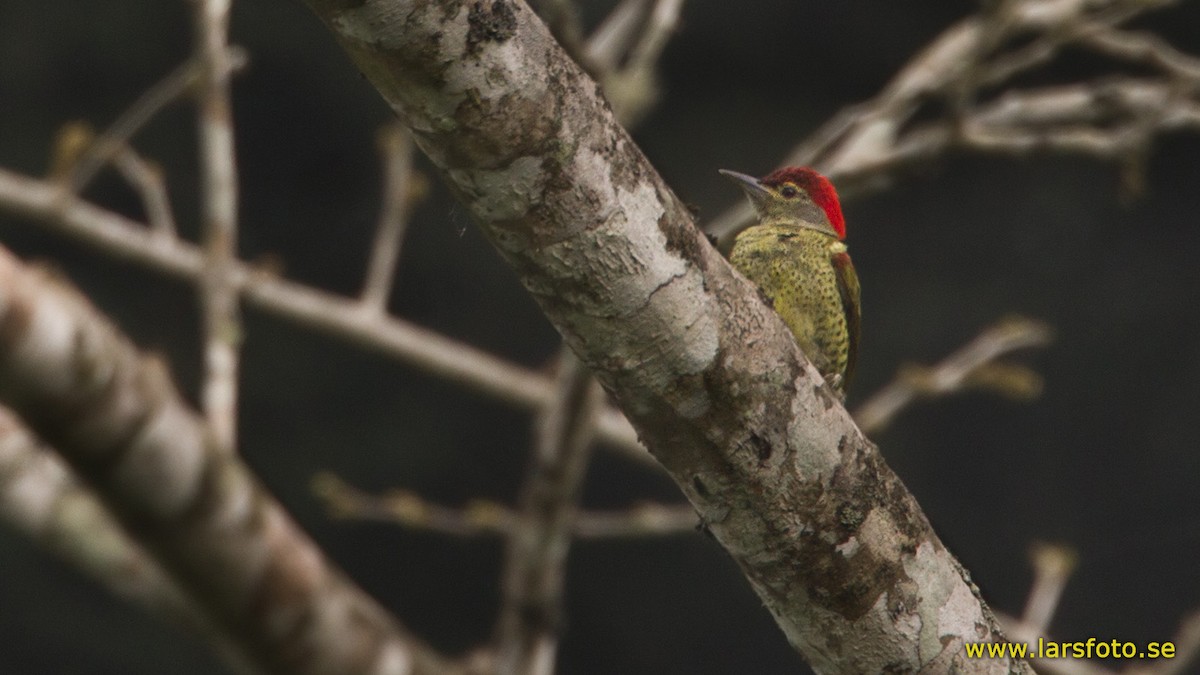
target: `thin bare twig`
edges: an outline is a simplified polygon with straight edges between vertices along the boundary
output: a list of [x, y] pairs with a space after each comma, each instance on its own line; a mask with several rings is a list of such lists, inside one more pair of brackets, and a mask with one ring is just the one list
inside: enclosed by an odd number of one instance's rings
[[[1048, 637], [1048, 627], [1060, 601], [1062, 593], [1078, 561], [1076, 552], [1066, 546], [1046, 544], [1035, 544], [1030, 551], [1034, 578], [1023, 614], [1020, 619], [1002, 614], [998, 614], [1010, 638], [1024, 642], [1036, 650], [1043, 641], [1057, 645], [1065, 644]], [[1156, 659], [1146, 666], [1144, 661], [1119, 670], [1106, 668], [1098, 662], [1079, 658], [1070, 649], [1060, 649], [1060, 658], [1040, 658], [1035, 661], [1038, 671], [1055, 675], [1178, 675], [1187, 671], [1200, 654], [1200, 612], [1194, 612], [1182, 620], [1176, 635], [1170, 643], [1175, 649], [1173, 656]], [[1067, 645], [1084, 644], [1069, 639]]]
[[614, 511], [590, 511], [582, 513], [577, 517], [575, 536], [582, 539], [621, 538], [676, 535], [697, 532], [700, 528], [700, 522], [695, 510], [690, 504], [668, 505], [647, 502], [635, 505], [626, 510]]
[[677, 28], [684, 0], [656, 0], [650, 14], [649, 21], [644, 27], [641, 35], [630, 51], [626, 68], [630, 70], [653, 71], [671, 36]]
[[[138, 155], [131, 145], [132, 139], [155, 115], [199, 84], [203, 70], [203, 59], [192, 57], [145, 92], [103, 132], [97, 135], [84, 123], [69, 123], [60, 131], [51, 176], [67, 185], [72, 192], [80, 193], [106, 164], [111, 164], [139, 194], [150, 226], [158, 235], [175, 237], [176, 230], [164, 179], [160, 167]], [[246, 63], [245, 51], [229, 46], [224, 52], [230, 71], [240, 70]]]
[[670, 37], [677, 27], [683, 0], [656, 0], [651, 8], [649, 0], [627, 0], [616, 7], [588, 41], [585, 52], [585, 59], [594, 75], [600, 82], [619, 120], [627, 127], [636, 125], [655, 105], [659, 97], [659, 87], [656, 80], [657, 63]]
[[921, 398], [947, 395], [970, 387], [983, 385], [1011, 395], [1029, 396], [1041, 390], [1037, 379], [1030, 381], [1030, 371], [1007, 369], [999, 372], [994, 369], [997, 359], [1018, 350], [1048, 345], [1053, 332], [1043, 323], [1015, 316], [987, 329], [968, 344], [952, 354], [936, 366], [926, 369], [908, 369], [858, 407], [853, 416], [864, 433], [872, 434], [883, 430], [901, 409]]
[[495, 672], [504, 675], [551, 675], [555, 663], [560, 629], [565, 566], [590, 451], [595, 414], [602, 399], [602, 391], [584, 365], [568, 350], [561, 351], [555, 399], [536, 417], [536, 442], [531, 464], [519, 501], [517, 516], [509, 533], [501, 582], [502, 600], [495, 631]]
[[1161, 69], [1164, 73], [1185, 81], [1200, 82], [1200, 59], [1176, 49], [1160, 37], [1149, 33], [1128, 31], [1105, 31], [1082, 36], [1080, 43], [1099, 52], [1133, 63], [1144, 63]]
[[[1086, 2], [1082, 0], [1065, 0], [1051, 3], [1028, 0], [1006, 0], [951, 27], [913, 58], [872, 101], [848, 108], [789, 153], [784, 163], [813, 165], [833, 179], [843, 197], [886, 186], [901, 169], [945, 155], [951, 149], [990, 153], [1013, 154], [1037, 151], [1074, 152], [1125, 163], [1133, 151], [1140, 152], [1156, 134], [1183, 127], [1200, 128], [1195, 92], [1200, 85], [1195, 58], [1181, 53], [1159, 40], [1120, 30], [1121, 25], [1146, 12], [1173, 4], [1176, 0]], [[1164, 75], [1125, 80], [1122, 89], [1165, 88], [1176, 92], [1162, 108], [1137, 108], [1137, 123], [1113, 126], [1100, 119], [1057, 125], [1017, 124], [1015, 118], [1001, 126], [995, 125], [996, 103], [980, 95], [1057, 56], [1065, 46], [1080, 44], [1132, 63], [1156, 65]], [[739, 200], [706, 227], [725, 251], [752, 217], [749, 208]], [[1011, 114], [1011, 104], [1080, 91], [1112, 90], [1111, 82], [1100, 81], [1031, 90], [1010, 90], [1004, 95]], [[949, 111], [933, 121], [914, 124], [915, 117], [929, 100], [950, 101]], [[1071, 114], [1077, 119], [1108, 106], [1094, 96], [1076, 102]], [[1034, 40], [1007, 51], [1004, 47], [1008, 37], [1034, 35]]]
[[[540, 410], [553, 395], [553, 385], [547, 377], [398, 318], [363, 313], [359, 302], [274, 276], [237, 261], [229, 273], [230, 283], [255, 307], [316, 330], [331, 333], [469, 389], [529, 410]], [[132, 260], [151, 269], [183, 279], [198, 280], [205, 266], [205, 256], [198, 247], [180, 240], [155, 238], [142, 224], [82, 200], [57, 185], [0, 169], [0, 208], [44, 223], [51, 229], [83, 242], [108, 255]], [[657, 465], [637, 440], [635, 432], [621, 413], [607, 407], [597, 419], [597, 436], [636, 461]]]
[[610, 73], [619, 69], [621, 62], [633, 41], [649, 7], [649, 0], [622, 0], [608, 15], [589, 37], [585, 46], [585, 57], [587, 62], [603, 73]]
[[1152, 671], [1152, 675], [1182, 675], [1194, 664], [1200, 660], [1200, 611], [1193, 611], [1182, 620], [1173, 640], [1177, 652], [1173, 659], [1161, 662], [1158, 668]]
[[[203, 66], [201, 60], [190, 58], [145, 92], [102, 133], [94, 138], [65, 176], [72, 190], [78, 192], [91, 182], [99, 170], [124, 148], [129, 147], [133, 136], [161, 111], [184, 95], [199, 82]], [[229, 68], [234, 71], [239, 70], [245, 65], [247, 58], [243, 49], [228, 46], [225, 58]]]
[[377, 139], [384, 166], [384, 189], [383, 202], [362, 293], [362, 302], [366, 310], [380, 314], [386, 313], [386, 306], [394, 284], [397, 265], [412, 206], [420, 191], [416, 187], [417, 178], [412, 170], [414, 148], [409, 132], [398, 124], [391, 124], [381, 128]]
[[1021, 619], [1022, 623], [1040, 634], [1045, 634], [1049, 626], [1067, 583], [1078, 562], [1078, 557], [1074, 550], [1065, 546], [1049, 544], [1035, 544], [1032, 548], [1030, 554], [1034, 574], [1034, 578]]
[[[504, 536], [511, 532], [518, 517], [511, 507], [490, 500], [474, 500], [461, 507], [450, 507], [433, 503], [411, 491], [393, 490], [381, 495], [373, 495], [349, 485], [333, 474], [324, 471], [313, 479], [313, 491], [324, 503], [332, 517], [388, 522], [405, 527], [459, 537]], [[694, 532], [700, 521], [691, 505], [666, 505], [642, 502], [627, 509], [602, 511], [582, 510], [575, 515], [572, 535], [579, 539], [598, 539], [652, 537]]]
[[130, 148], [122, 148], [112, 159], [113, 165], [140, 196], [150, 228], [158, 237], [175, 238], [177, 233], [165, 181], [160, 166], [144, 159]]
[[236, 287], [230, 282], [232, 269], [237, 257], [237, 177], [230, 86], [232, 68], [227, 51], [228, 27], [231, 0], [192, 0], [195, 4], [196, 59], [202, 64], [198, 85], [199, 113], [198, 117], [202, 176], [204, 236], [207, 257], [200, 288], [204, 332], [205, 370], [201, 396], [206, 417], [220, 443], [231, 453], [236, 449], [239, 354], [242, 330]]
[[[914, 127], [895, 145], [857, 166], [847, 166], [829, 172], [843, 197], [853, 197], [865, 191], [883, 188], [906, 168], [935, 160], [955, 148], [1021, 157], [1044, 151], [1075, 152], [1100, 159], [1124, 161], [1131, 154], [1133, 142], [1147, 142], [1149, 132], [1157, 134], [1183, 129], [1200, 129], [1200, 102], [1180, 100], [1171, 85], [1130, 78], [1116, 78], [1103, 83], [1075, 85], [1009, 93], [970, 113], [962, 123], [943, 120]], [[1131, 120], [1105, 129], [1096, 129], [1101, 117]], [[737, 226], [732, 216], [717, 223]]]
[[[1086, 8], [1078, 5], [1074, 10], [1060, 14], [1050, 25], [1028, 26], [1019, 19], [1012, 22], [1012, 29], [1032, 27], [1045, 31], [1028, 45], [997, 56], [989, 62], [979, 59], [975, 74], [974, 87], [980, 88], [997, 86], [1020, 74], [1052, 61], [1064, 47], [1073, 44], [1086, 44], [1097, 36], [1113, 32], [1118, 26], [1146, 12], [1158, 8], [1151, 3], [1124, 3], [1116, 2], [1098, 8], [1089, 15]], [[1016, 10], [1027, 9], [1030, 4], [1025, 0], [1018, 0], [1014, 5]]]

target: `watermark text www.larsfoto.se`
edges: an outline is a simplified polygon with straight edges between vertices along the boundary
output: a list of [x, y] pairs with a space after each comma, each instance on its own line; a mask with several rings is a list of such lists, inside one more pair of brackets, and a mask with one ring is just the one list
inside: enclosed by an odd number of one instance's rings
[[1174, 658], [1176, 650], [1173, 642], [1150, 642], [1142, 646], [1134, 642], [1115, 640], [1101, 641], [1093, 637], [1083, 641], [1056, 641], [1039, 638], [1036, 644], [1020, 642], [982, 642], [965, 644], [966, 656], [973, 659], [991, 658], [1046, 659], [1073, 658], [1078, 659], [1145, 659]]

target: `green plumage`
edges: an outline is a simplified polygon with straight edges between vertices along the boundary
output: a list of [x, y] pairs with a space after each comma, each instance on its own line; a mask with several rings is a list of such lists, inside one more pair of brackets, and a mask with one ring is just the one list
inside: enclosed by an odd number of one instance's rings
[[745, 189], [759, 216], [759, 222], [737, 235], [729, 260], [737, 270], [758, 286], [793, 334], [800, 348], [836, 391], [843, 397], [855, 366], [860, 326], [859, 283], [844, 242], [844, 223], [833, 187], [825, 178], [808, 169], [787, 168], [760, 179], [730, 172], [723, 172]]
[[[793, 225], [771, 224], [750, 227], [737, 237], [730, 258], [732, 265], [760, 288], [796, 338], [798, 344], [819, 371], [832, 381], [835, 375], [842, 389], [848, 382], [852, 372], [850, 322], [839, 286], [839, 272], [833, 261], [834, 256], [845, 253], [846, 247], [833, 236], [811, 229]], [[857, 296], [857, 284], [852, 295]]]

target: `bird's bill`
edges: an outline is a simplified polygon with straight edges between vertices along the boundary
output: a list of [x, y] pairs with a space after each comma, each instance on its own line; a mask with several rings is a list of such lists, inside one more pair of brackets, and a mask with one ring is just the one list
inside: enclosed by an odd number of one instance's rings
[[742, 188], [753, 205], [757, 209], [764, 200], [768, 197], [770, 193], [761, 183], [758, 178], [745, 174], [728, 170], [720, 169], [718, 172]]

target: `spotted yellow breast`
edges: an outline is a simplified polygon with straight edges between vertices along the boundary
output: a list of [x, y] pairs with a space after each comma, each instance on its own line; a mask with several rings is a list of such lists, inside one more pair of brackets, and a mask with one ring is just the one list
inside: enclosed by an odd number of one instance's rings
[[[845, 245], [834, 236], [805, 227], [783, 224], [766, 224], [752, 227], [741, 233], [735, 241], [730, 257], [732, 265], [761, 289], [793, 334], [802, 351], [822, 374], [840, 389], [848, 379], [852, 366], [853, 350], [850, 313], [844, 274], [835, 261], [844, 258], [846, 267], [850, 265]], [[857, 283], [855, 279], [852, 299], [857, 313]]]

